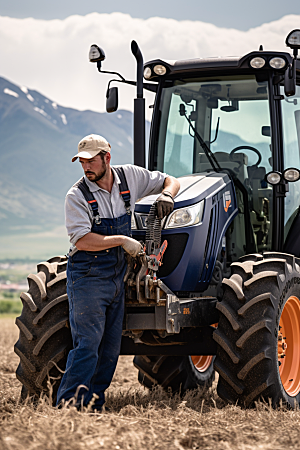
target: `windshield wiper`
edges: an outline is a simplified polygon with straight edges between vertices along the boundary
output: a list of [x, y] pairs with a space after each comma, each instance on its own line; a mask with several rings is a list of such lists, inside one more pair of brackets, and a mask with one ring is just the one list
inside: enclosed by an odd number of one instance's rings
[[198, 132], [197, 132], [190, 119], [187, 115], [185, 106], [182, 102], [179, 107], [179, 111], [180, 115], [185, 117], [193, 131], [206, 156], [212, 167], [214, 171], [218, 172], [222, 170], [219, 164], [214, 155], [211, 151]]

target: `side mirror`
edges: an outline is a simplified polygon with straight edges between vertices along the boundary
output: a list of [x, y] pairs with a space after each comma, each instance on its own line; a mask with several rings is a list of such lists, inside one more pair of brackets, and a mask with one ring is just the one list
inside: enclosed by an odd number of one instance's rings
[[288, 66], [285, 72], [284, 85], [284, 90], [285, 94], [287, 97], [294, 96], [296, 92], [296, 65], [294, 60], [293, 63]]
[[111, 113], [117, 111], [118, 107], [118, 88], [116, 87], [112, 87], [114, 88], [109, 88], [107, 91], [106, 98], [107, 96], [106, 105], [106, 109], [108, 113]]

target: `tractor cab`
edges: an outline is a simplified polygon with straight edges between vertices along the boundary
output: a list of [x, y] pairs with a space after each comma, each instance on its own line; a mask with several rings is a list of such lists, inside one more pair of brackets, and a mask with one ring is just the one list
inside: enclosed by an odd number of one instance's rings
[[234, 183], [239, 213], [226, 232], [228, 262], [233, 262], [246, 253], [253, 253], [283, 249], [284, 242], [299, 208], [300, 183], [299, 179], [300, 155], [300, 61], [294, 61], [297, 76], [294, 96], [285, 87], [285, 73], [294, 62], [289, 53], [267, 52], [262, 50], [237, 58], [213, 58], [171, 62], [157, 60], [145, 64], [144, 76], [149, 80], [158, 82], [158, 86], [151, 132], [149, 166], [151, 170], [160, 170], [177, 177], [195, 173], [207, 173], [213, 171], [228, 173]]

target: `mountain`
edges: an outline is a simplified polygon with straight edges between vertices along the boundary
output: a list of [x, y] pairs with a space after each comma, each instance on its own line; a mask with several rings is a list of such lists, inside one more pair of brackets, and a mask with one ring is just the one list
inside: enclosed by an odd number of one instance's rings
[[17, 86], [4, 78], [0, 78], [0, 220], [1, 236], [28, 231], [36, 232], [48, 230], [63, 224], [63, 205], [66, 192], [83, 173], [78, 163], [71, 163], [72, 156], [77, 153], [77, 144], [82, 137], [91, 133], [103, 135], [112, 145], [112, 164], [132, 163], [133, 159], [132, 138], [132, 112], [121, 110], [112, 114], [82, 111], [64, 107], [36, 91]]

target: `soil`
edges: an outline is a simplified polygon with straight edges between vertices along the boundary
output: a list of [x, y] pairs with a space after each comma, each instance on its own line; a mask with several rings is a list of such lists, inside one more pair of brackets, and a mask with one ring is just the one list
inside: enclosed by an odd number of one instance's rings
[[271, 408], [268, 402], [258, 402], [253, 409], [245, 409], [238, 406], [227, 405], [217, 397], [215, 384], [207, 393], [196, 391], [189, 392], [182, 398], [168, 394], [157, 388], [150, 392], [141, 387], [137, 380], [137, 371], [133, 366], [131, 356], [121, 356], [117, 368], [113, 381], [107, 392], [107, 400], [106, 405], [110, 410], [98, 415], [87, 410], [80, 412], [71, 408], [58, 410], [50, 406], [47, 398], [40, 398], [37, 404], [21, 403], [20, 398], [21, 385], [14, 375], [19, 360], [12, 350], [18, 336], [18, 331], [13, 318], [0, 318], [0, 450], [33, 450], [126, 449], [130, 450], [141, 449], [207, 449], [218, 450], [235, 449], [248, 450], [267, 449], [273, 450], [300, 448], [300, 409], [290, 410], [283, 406], [275, 410]]

